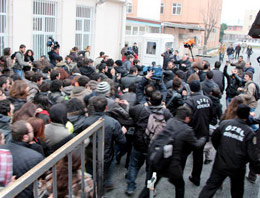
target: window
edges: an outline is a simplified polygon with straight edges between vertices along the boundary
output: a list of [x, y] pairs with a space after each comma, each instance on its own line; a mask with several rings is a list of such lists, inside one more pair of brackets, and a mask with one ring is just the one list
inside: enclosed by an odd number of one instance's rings
[[5, 0], [0, 0], [0, 57], [2, 54], [3, 50], [6, 45], [7, 47], [7, 1]]
[[127, 3], [126, 10], [127, 8], [127, 13], [132, 13], [132, 3]]
[[47, 47], [46, 44], [50, 36], [54, 38], [55, 41], [56, 33], [56, 22], [57, 8], [57, 4], [56, 2], [51, 0], [48, 1], [44, 0], [34, 0], [33, 3], [33, 48], [35, 55], [35, 59], [39, 59], [41, 55], [46, 55], [49, 50], [50, 52], [50, 47]]
[[155, 55], [156, 53], [156, 42], [147, 42], [147, 46], [146, 53], [147, 54]]
[[158, 27], [149, 27], [149, 33], [159, 33], [160, 32], [160, 28]]
[[160, 14], [163, 14], [164, 12], [164, 3], [161, 3], [160, 12]]
[[173, 15], [181, 15], [181, 3], [173, 3]]
[[145, 34], [145, 27], [144, 26], [140, 26], [139, 29], [139, 35], [141, 35]]
[[131, 34], [135, 35], [138, 35], [138, 27], [134, 26], [133, 29], [133, 33]]
[[91, 45], [91, 12], [91, 8], [82, 6], [77, 6], [76, 9], [76, 27], [75, 42], [75, 46], [79, 48], [81, 50], [85, 49], [86, 47]]
[[131, 35], [131, 26], [126, 26], [126, 35]]

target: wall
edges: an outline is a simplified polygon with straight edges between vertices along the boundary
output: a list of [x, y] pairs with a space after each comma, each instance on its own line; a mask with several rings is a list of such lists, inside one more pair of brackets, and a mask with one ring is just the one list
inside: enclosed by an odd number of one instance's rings
[[[244, 20], [243, 29], [243, 33], [246, 35], [248, 35], [250, 29], [252, 24], [254, 21], [259, 10], [246, 10], [244, 14]], [[251, 18], [250, 16], [251, 14]]]
[[138, 18], [142, 18], [152, 20], [160, 21], [160, 10], [161, 0], [140, 0], [138, 1], [137, 16]]
[[[92, 8], [93, 19], [92, 24], [92, 38], [91, 42], [92, 52], [91, 58], [96, 58], [99, 54], [100, 51], [104, 51], [113, 58], [119, 58], [120, 56], [121, 43], [124, 43], [124, 41], [121, 42], [121, 38], [122, 28], [122, 17], [124, 13], [123, 11], [125, 0], [108, 0], [104, 3], [96, 6], [96, 0], [57, 0], [58, 4], [57, 25], [57, 41], [61, 44], [60, 54], [64, 57], [69, 54], [70, 50], [75, 44], [76, 6], [81, 5], [88, 6]], [[25, 44], [28, 49], [33, 47], [33, 8], [32, 10], [33, 0], [10, 0], [9, 3], [8, 24], [8, 39], [9, 47], [11, 47], [12, 51], [17, 51], [20, 44]], [[126, 19], [125, 15], [123, 24]]]

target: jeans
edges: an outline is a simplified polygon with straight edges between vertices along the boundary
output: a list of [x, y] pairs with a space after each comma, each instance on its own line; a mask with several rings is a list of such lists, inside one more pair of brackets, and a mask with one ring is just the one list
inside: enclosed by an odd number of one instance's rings
[[230, 102], [231, 102], [233, 98], [231, 98], [227, 97], [226, 100], [226, 106], [227, 108]]
[[18, 69], [13, 68], [13, 72], [16, 74], [18, 74], [21, 78], [22, 80], [23, 78], [23, 71]]
[[[129, 190], [133, 190], [133, 192], [136, 188], [136, 184], [135, 181], [137, 177], [138, 173], [140, 169], [143, 165], [146, 159], [147, 155], [147, 153], [143, 153], [139, 151], [137, 151], [133, 146], [132, 150], [130, 160], [127, 177], [127, 189]], [[146, 163], [146, 177], [148, 177], [148, 167]], [[147, 181], [150, 178], [146, 178]]]
[[[250, 126], [253, 130], [255, 133], [258, 129], [257, 125], [253, 124], [254, 125], [250, 125]], [[250, 108], [250, 112], [255, 112], [255, 108]]]
[[219, 61], [222, 62], [223, 62], [224, 54], [219, 53]]

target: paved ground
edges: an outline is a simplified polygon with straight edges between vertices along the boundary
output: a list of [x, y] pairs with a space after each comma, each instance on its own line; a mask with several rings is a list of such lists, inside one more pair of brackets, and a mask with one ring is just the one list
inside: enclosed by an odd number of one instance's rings
[[[205, 183], [208, 178], [211, 171], [212, 164], [204, 165], [203, 170], [201, 181], [201, 186], [199, 187], [194, 186], [188, 179], [192, 168], [192, 156], [190, 156], [187, 162], [184, 174], [186, 192], [185, 190], [185, 197], [190, 198], [197, 198], [201, 190]], [[124, 161], [122, 158], [121, 164], [115, 166], [115, 172], [113, 178], [113, 182], [116, 187], [117, 188], [110, 192], [105, 195], [108, 198], [123, 198], [127, 197], [124, 192], [126, 188], [126, 182], [124, 174], [127, 172], [124, 168]], [[169, 183], [166, 179], [162, 179], [157, 187], [157, 192], [158, 192], [156, 197], [161, 198], [171, 198], [175, 197], [175, 190], [174, 186]], [[258, 196], [258, 193], [260, 185], [260, 180], [258, 177], [256, 184], [252, 184], [246, 181], [245, 182], [245, 189], [244, 198], [260, 198], [260, 192]], [[135, 193], [131, 198], [137, 198], [140, 192], [144, 186], [145, 174], [144, 166], [139, 173], [137, 180], [137, 188]], [[254, 80], [255, 82], [260, 83], [259, 73], [260, 67], [255, 58], [260, 55], [260, 50], [254, 50], [254, 53], [251, 58], [252, 64], [255, 69]], [[216, 193], [215, 198], [227, 198], [231, 197], [230, 192], [230, 186], [229, 179], [226, 179], [223, 186], [223, 190], [220, 190]], [[205, 58], [210, 61], [211, 65], [213, 66], [215, 61], [218, 60], [218, 57], [211, 58]], [[257, 115], [260, 115], [260, 108], [257, 108]], [[222, 104], [225, 108], [225, 101], [226, 100], [222, 99]], [[223, 70], [224, 66], [223, 64], [220, 70]]]

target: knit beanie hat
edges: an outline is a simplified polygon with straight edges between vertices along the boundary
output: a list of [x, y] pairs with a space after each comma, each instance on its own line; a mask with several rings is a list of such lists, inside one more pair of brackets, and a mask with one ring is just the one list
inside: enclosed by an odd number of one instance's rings
[[94, 80], [90, 80], [88, 83], [88, 87], [89, 86], [91, 90], [96, 90], [98, 85], [98, 82]]
[[194, 80], [190, 82], [189, 85], [192, 92], [199, 92], [201, 88], [200, 82], [198, 80]]
[[115, 63], [117, 66], [122, 66], [122, 64], [123, 64], [121, 60], [116, 60]]
[[250, 111], [250, 107], [248, 105], [244, 104], [239, 104], [241, 105], [238, 105], [236, 113], [239, 118], [242, 119], [248, 119]]
[[110, 93], [110, 90], [111, 88], [108, 82], [102, 81], [104, 82], [100, 82], [98, 85], [96, 91], [98, 96], [99, 95], [106, 95]]

